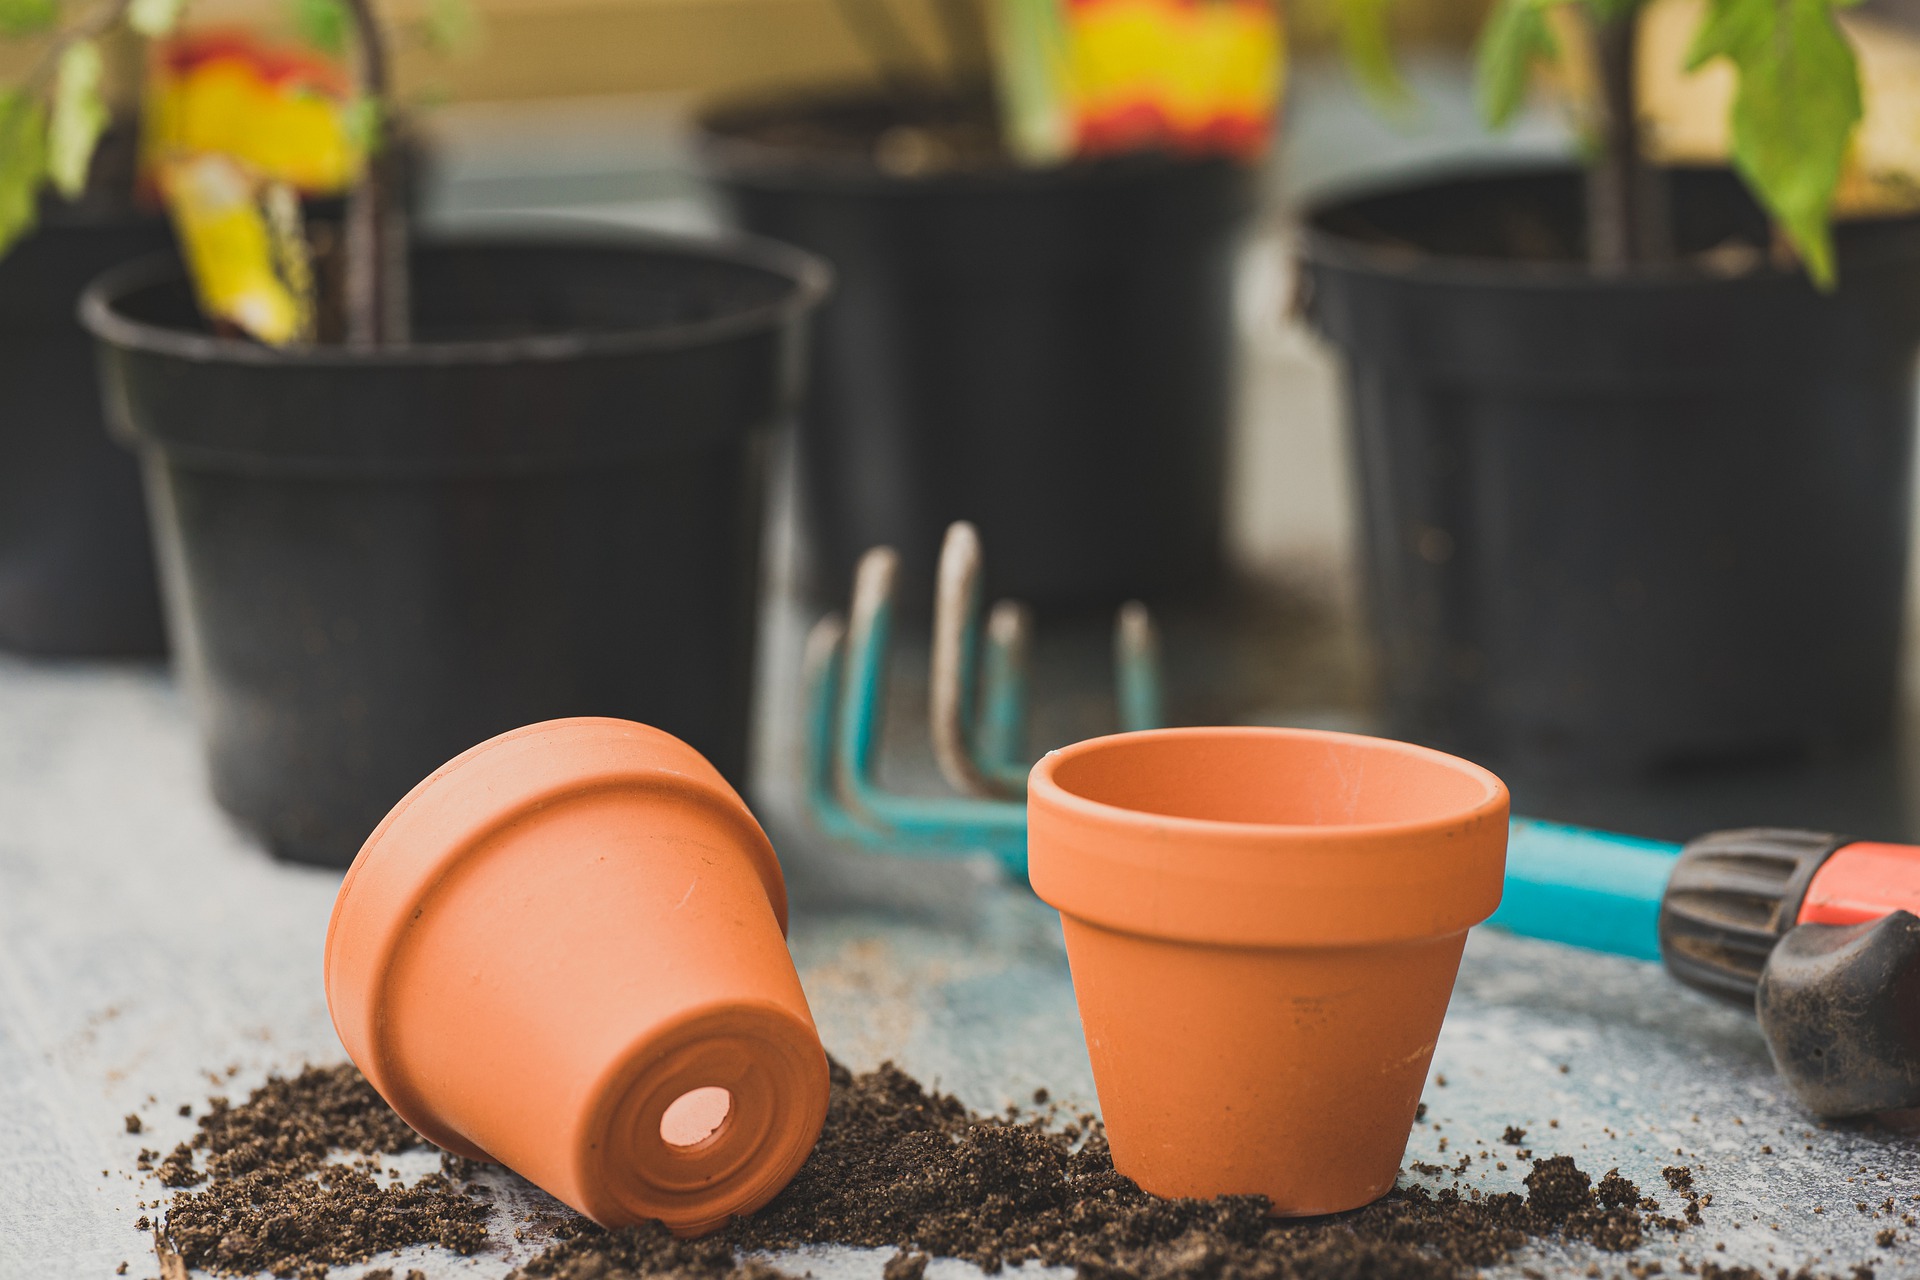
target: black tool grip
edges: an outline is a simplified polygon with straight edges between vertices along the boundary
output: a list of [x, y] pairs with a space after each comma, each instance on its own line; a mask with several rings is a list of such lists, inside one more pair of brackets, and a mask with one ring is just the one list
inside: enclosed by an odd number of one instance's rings
[[1841, 1117], [1920, 1107], [1920, 918], [1900, 909], [1876, 920], [1854, 925], [1804, 924], [1790, 930], [1773, 951], [1757, 989], [1756, 1011], [1777, 1070], [1803, 1104], [1820, 1116]]
[[1715, 832], [1693, 840], [1683, 850], [1669, 878], [1661, 906], [1658, 929], [1660, 951], [1667, 968], [1680, 981], [1707, 993], [1751, 1008], [1762, 970], [1779, 939], [1794, 927], [1810, 881], [1832, 853], [1852, 840], [1840, 835], [1779, 828], [1748, 828]]

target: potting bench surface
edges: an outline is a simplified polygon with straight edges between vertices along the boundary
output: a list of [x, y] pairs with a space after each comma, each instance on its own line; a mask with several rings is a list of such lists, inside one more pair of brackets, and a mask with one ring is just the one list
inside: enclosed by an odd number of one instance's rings
[[[0, 659], [0, 1275], [28, 1277], [157, 1273], [149, 1237], [133, 1225], [162, 1189], [132, 1169], [140, 1146], [167, 1150], [193, 1130], [177, 1108], [217, 1093], [241, 1098], [268, 1073], [341, 1058], [320, 988], [320, 949], [338, 873], [274, 864], [210, 803], [185, 703], [158, 666], [55, 666]], [[1476, 1157], [1459, 1181], [1482, 1191], [1517, 1189], [1526, 1168], [1499, 1139], [1508, 1124], [1523, 1127], [1536, 1154], [1567, 1152], [1596, 1175], [1614, 1166], [1676, 1211], [1659, 1170], [1686, 1162], [1713, 1199], [1701, 1228], [1654, 1243], [1634, 1260], [1691, 1258], [1844, 1270], [1866, 1261], [1881, 1275], [1920, 1274], [1920, 1247], [1906, 1228], [1891, 1251], [1873, 1242], [1886, 1223], [1854, 1207], [1920, 1195], [1920, 1133], [1810, 1124], [1774, 1079], [1752, 1019], [1679, 988], [1653, 966], [1481, 932], [1471, 942], [1406, 1160], [1452, 1166], [1464, 1152]], [[985, 863], [907, 864], [826, 849], [778, 816], [772, 824], [795, 886], [793, 946], [827, 1046], [855, 1068], [890, 1059], [980, 1108], [999, 1109], [1044, 1087], [1067, 1102], [1093, 1105], [1093, 1090], [1055, 917], [1025, 890], [1003, 883]], [[516, 1241], [513, 1226], [545, 1197], [504, 1174], [490, 1173], [499, 1195], [491, 1248], [469, 1261], [417, 1249], [377, 1263], [459, 1276], [497, 1276], [542, 1246], [538, 1233]], [[1624, 1272], [1624, 1259], [1580, 1248], [1534, 1251], [1517, 1264], [1552, 1273]], [[793, 1261], [821, 1277], [878, 1277], [885, 1253], [826, 1249]], [[435, 1167], [425, 1155], [395, 1162], [411, 1173]], [[967, 1268], [940, 1260], [930, 1274], [948, 1280]], [[140, 1114], [146, 1132], [126, 1133], [126, 1114]]]

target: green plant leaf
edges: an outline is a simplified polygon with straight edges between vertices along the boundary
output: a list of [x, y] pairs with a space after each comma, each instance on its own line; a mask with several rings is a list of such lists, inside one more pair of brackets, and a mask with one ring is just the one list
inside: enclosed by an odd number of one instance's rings
[[301, 39], [318, 50], [331, 55], [341, 55], [347, 48], [351, 23], [343, 0], [292, 0], [294, 22]]
[[1524, 101], [1535, 61], [1556, 56], [1557, 46], [1547, 22], [1544, 0], [1497, 0], [1482, 29], [1476, 46], [1476, 95], [1481, 116], [1489, 128], [1498, 129], [1510, 123]]
[[1342, 50], [1350, 70], [1362, 86], [1380, 103], [1396, 106], [1403, 104], [1409, 96], [1393, 52], [1388, 17], [1391, 0], [1334, 0]]
[[139, 34], [151, 38], [159, 38], [168, 35], [178, 24], [186, 0], [130, 0], [126, 13], [126, 21], [129, 27]]
[[57, 22], [59, 7], [58, 0], [0, 0], [0, 36], [14, 37], [36, 34], [50, 29]]
[[1740, 50], [1765, 44], [1774, 19], [1771, 3], [1744, 3], [1739, 0], [1710, 0], [1687, 56], [1685, 67], [1691, 73], [1717, 57], [1738, 58]]
[[0, 91], [0, 255], [33, 229], [37, 220], [39, 187], [45, 175], [46, 110], [39, 100], [18, 91]]
[[1732, 62], [1739, 80], [1731, 111], [1732, 152], [1735, 165], [1802, 256], [1812, 280], [1825, 289], [1835, 281], [1829, 210], [1863, 106], [1857, 63], [1852, 49], [1834, 19], [1832, 0], [1712, 0], [1689, 55], [1689, 70], [1721, 56]]
[[48, 126], [46, 170], [55, 187], [71, 200], [84, 192], [95, 148], [109, 120], [109, 110], [102, 95], [104, 60], [96, 41], [82, 39], [69, 44], [60, 56], [53, 92], [51, 118]]

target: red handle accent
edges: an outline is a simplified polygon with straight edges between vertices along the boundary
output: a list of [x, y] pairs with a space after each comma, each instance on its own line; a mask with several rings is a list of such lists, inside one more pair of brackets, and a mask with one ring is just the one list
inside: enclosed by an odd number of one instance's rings
[[1841, 847], [1828, 857], [1809, 883], [1796, 923], [1853, 924], [1875, 920], [1902, 909], [1920, 916], [1920, 845], [1856, 842]]

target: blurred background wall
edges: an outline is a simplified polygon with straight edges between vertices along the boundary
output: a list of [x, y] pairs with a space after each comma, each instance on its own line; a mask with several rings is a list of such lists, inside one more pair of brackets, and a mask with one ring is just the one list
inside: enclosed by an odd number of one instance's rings
[[[397, 60], [400, 79], [413, 90], [455, 102], [500, 102], [633, 94], [707, 94], [868, 75], [871, 70], [839, 7], [863, 0], [469, 0], [483, 34], [472, 49], [453, 61], [432, 55], [419, 40], [404, 43]], [[1400, 0], [1393, 21], [1403, 49], [1466, 49], [1485, 9], [1484, 0]], [[193, 0], [189, 13], [195, 25], [237, 22], [269, 27], [286, 21], [285, 0]], [[1310, 56], [1332, 50], [1334, 30], [1330, 0], [1288, 6], [1294, 50]], [[891, 8], [927, 50], [942, 48], [930, 6], [906, 3]], [[401, 26], [425, 20], [435, 0], [383, 0], [379, 8]]]

